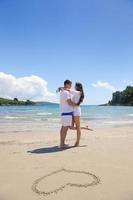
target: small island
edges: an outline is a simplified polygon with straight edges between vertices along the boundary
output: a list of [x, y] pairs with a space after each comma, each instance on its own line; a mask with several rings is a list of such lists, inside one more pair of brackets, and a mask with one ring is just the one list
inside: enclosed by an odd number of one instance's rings
[[0, 98], [0, 106], [6, 106], [19, 105], [35, 105], [35, 102], [29, 100], [23, 101], [19, 100], [16, 98], [12, 99]]
[[106, 104], [103, 105], [106, 106], [104, 105], [119, 106], [133, 106], [133, 87], [131, 86], [127, 86], [125, 90], [121, 91], [117, 91], [112, 94], [112, 100], [111, 100]]

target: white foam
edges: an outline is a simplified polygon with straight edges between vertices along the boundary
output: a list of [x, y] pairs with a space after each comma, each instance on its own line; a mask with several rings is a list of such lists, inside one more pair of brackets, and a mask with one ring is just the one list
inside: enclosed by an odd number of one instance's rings
[[35, 121], [41, 121], [41, 119], [37, 119], [36, 117]]
[[133, 121], [131, 120], [126, 120], [124, 121], [105, 121], [104, 124], [108, 124], [117, 125], [129, 124], [133, 124]]
[[18, 119], [20, 117], [9, 116], [5, 116], [5, 119]]
[[37, 115], [52, 115], [52, 113], [43, 112], [41, 113], [37, 113]]
[[133, 117], [133, 114], [128, 114], [128, 116]]

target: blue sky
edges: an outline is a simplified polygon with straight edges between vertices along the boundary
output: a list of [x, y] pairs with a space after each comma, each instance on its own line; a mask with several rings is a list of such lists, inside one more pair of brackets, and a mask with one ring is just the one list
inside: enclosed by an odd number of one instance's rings
[[60, 84], [61, 86], [65, 79], [71, 79], [73, 82], [78, 81], [82, 82], [84, 86], [86, 97], [85, 103], [92, 104], [106, 103], [111, 97], [112, 92], [116, 89], [124, 89], [129, 84], [133, 84], [132, 75], [133, 77], [133, 0], [127, 0], [66, 0], [0, 0], [0, 71], [6, 74], [11, 74], [16, 78], [34, 75], [38, 76], [47, 81], [48, 83], [47, 87], [49, 91], [53, 93]]

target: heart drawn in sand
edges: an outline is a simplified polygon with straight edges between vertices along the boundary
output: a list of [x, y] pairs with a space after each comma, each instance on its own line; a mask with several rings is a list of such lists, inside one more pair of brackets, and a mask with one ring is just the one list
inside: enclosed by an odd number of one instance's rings
[[[34, 182], [32, 186], [32, 190], [37, 194], [47, 196], [52, 194], [56, 194], [61, 191], [67, 187], [86, 188], [90, 186], [94, 186], [100, 183], [100, 178], [93, 174], [89, 172], [83, 171], [70, 170], [62, 168], [62, 169], [57, 170], [50, 173], [41, 177]], [[54, 178], [53, 180], [51, 179]], [[64, 175], [64, 179], [63, 177]], [[52, 190], [51, 188], [52, 186]]]

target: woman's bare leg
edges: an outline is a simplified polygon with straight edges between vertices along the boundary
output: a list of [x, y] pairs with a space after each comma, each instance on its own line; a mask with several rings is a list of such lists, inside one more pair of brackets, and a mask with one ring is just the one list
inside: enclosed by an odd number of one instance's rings
[[79, 146], [80, 139], [81, 135], [80, 122], [80, 116], [74, 116], [74, 121], [76, 126], [77, 134], [77, 138], [76, 142], [74, 146]]
[[81, 129], [93, 131], [93, 129], [92, 129], [87, 126], [85, 127], [81, 127]]
[[[72, 116], [72, 126], [68, 127], [72, 130], [77, 130], [77, 129], [75, 125], [74, 116]], [[83, 126], [81, 127], [80, 128], [80, 129], [93, 131], [94, 130], [88, 127], [90, 126]]]
[[[83, 127], [84, 126], [80, 127], [80, 129], [85, 130], [93, 131], [93, 129], [92, 129], [87, 126]], [[72, 130], [76, 130], [78, 129], [74, 126], [71, 126], [70, 129]]]

